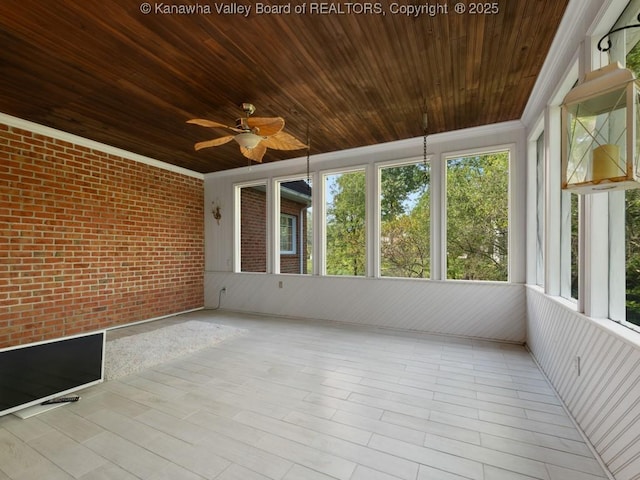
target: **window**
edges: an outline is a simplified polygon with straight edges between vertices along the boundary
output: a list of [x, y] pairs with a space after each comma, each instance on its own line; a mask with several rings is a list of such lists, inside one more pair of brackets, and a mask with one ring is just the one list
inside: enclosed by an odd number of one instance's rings
[[325, 260], [324, 271], [327, 275], [340, 275], [361, 276], [365, 275], [366, 255], [366, 230], [365, 219], [366, 203], [365, 199], [366, 195], [365, 174], [364, 170], [351, 171], [324, 175], [324, 225], [325, 229], [324, 242], [324, 256]]
[[625, 320], [630, 323], [640, 326], [640, 190], [625, 190], [625, 246], [626, 274], [625, 291], [626, 295], [625, 308]]
[[239, 236], [239, 272], [267, 272], [267, 205], [266, 184], [258, 184], [256, 185], [237, 187], [237, 198], [239, 202], [239, 222], [238, 226]]
[[313, 273], [312, 256], [312, 189], [311, 180], [300, 178], [276, 182], [276, 188], [279, 213], [279, 229], [278, 234], [279, 240], [279, 262], [276, 268], [277, 273], [308, 274]]
[[380, 276], [399, 277], [430, 278], [430, 166], [425, 162], [390, 166], [380, 168], [380, 272]]
[[501, 151], [447, 159], [447, 185], [446, 190], [447, 240], [446, 244], [447, 278], [454, 279], [508, 281], [508, 273], [509, 151]]
[[579, 285], [578, 281], [579, 269], [579, 256], [579, 194], [563, 191], [561, 195], [561, 217], [560, 238], [561, 246], [560, 253], [561, 267], [560, 272], [561, 276], [560, 291], [560, 295], [565, 298], [577, 300], [579, 297]]
[[[640, 327], [640, 190], [634, 189], [624, 191], [625, 197], [625, 262], [626, 266], [625, 285], [625, 321]], [[626, 66], [635, 73], [636, 77], [640, 77], [640, 42], [637, 37], [631, 42], [633, 46], [626, 56]]]
[[[633, 189], [620, 192], [609, 192], [609, 317], [635, 329], [640, 325], [640, 190]], [[640, 77], [640, 31], [631, 28], [618, 35], [613, 35], [609, 61], [618, 61], [634, 72], [636, 77]], [[635, 22], [640, 6], [640, 1], [632, 0], [622, 14], [613, 28], [621, 27]]]
[[538, 138], [536, 142], [536, 285], [544, 285], [544, 213], [545, 203], [544, 198], [545, 194], [544, 189], [544, 132]]
[[280, 214], [280, 254], [291, 255], [296, 254], [296, 241], [297, 217], [286, 214]]

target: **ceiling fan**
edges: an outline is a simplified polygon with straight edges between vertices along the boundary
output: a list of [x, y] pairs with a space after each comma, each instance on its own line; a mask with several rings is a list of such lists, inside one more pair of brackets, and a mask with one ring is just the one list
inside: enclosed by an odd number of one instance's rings
[[279, 150], [296, 150], [309, 148], [308, 146], [283, 130], [285, 122], [282, 117], [250, 117], [255, 111], [255, 106], [249, 103], [243, 103], [241, 106], [246, 116], [237, 119], [235, 128], [214, 121], [203, 119], [192, 119], [186, 122], [189, 123], [212, 128], [224, 128], [235, 133], [207, 141], [195, 143], [195, 150], [222, 145], [234, 139], [239, 144], [241, 153], [246, 157], [257, 162], [261, 162], [267, 148]]

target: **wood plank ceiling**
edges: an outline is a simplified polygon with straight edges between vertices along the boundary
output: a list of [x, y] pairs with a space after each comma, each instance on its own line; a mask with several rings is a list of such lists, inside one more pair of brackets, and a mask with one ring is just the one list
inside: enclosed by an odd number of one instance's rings
[[[184, 123], [197, 116], [232, 125], [241, 114], [240, 104], [247, 101], [257, 106], [256, 116], [284, 116], [286, 131], [305, 141], [310, 131], [311, 155], [422, 135], [422, 111], [428, 110], [430, 134], [520, 118], [569, 0], [499, 0], [493, 4], [478, 4], [462, 0], [466, 13], [454, 13], [455, 2], [424, 3], [270, 2], [149, 2], [151, 13], [143, 14], [146, 4], [137, 0], [57, 0], [1, 0], [0, 11], [0, 111], [202, 173], [248, 165], [235, 142], [195, 153], [193, 143], [228, 133]], [[407, 16], [396, 11], [419, 5], [440, 6], [438, 15]], [[265, 162], [306, 155], [305, 151], [267, 151]], [[259, 14], [257, 6], [290, 5], [291, 13]], [[230, 8], [252, 6], [250, 14], [216, 12], [218, 7]], [[471, 13], [482, 5], [488, 13]], [[191, 14], [177, 11], [188, 8], [197, 10]], [[294, 13], [305, 4], [305, 13]]]

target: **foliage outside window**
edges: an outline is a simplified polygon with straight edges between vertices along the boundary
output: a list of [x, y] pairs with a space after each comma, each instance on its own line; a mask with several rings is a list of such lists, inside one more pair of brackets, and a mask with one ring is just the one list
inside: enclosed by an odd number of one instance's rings
[[578, 281], [579, 269], [579, 259], [578, 255], [579, 241], [579, 194], [563, 191], [561, 203], [561, 296], [570, 299], [578, 300], [579, 296], [579, 285]]
[[380, 169], [380, 275], [395, 277], [430, 278], [430, 169], [429, 164], [422, 163], [384, 167]]
[[[610, 204], [609, 235], [610, 247], [609, 265], [611, 278], [617, 279], [624, 275], [624, 282], [612, 282], [614, 290], [609, 294], [615, 300], [610, 306], [610, 314], [613, 319], [640, 326], [640, 191], [635, 189], [618, 192], [624, 196], [624, 201], [614, 193], [609, 194]], [[635, 74], [636, 78], [640, 78], [640, 29], [630, 29], [614, 36], [612, 42], [612, 47], [609, 51], [609, 62], [617, 61], [623, 64]], [[640, 0], [631, 0], [613, 28], [618, 28], [635, 22], [640, 6]], [[624, 298], [620, 297], [621, 290], [624, 290]]]
[[[625, 310], [625, 320], [636, 325], [640, 325], [640, 193], [639, 189], [625, 190], [625, 254], [626, 266], [625, 291], [626, 295]], [[636, 77], [640, 79], [640, 41], [633, 46], [626, 57], [626, 66], [635, 73]]]
[[360, 276], [365, 275], [366, 256], [366, 234], [365, 215], [366, 195], [365, 174], [363, 170], [325, 175], [325, 270], [327, 275], [337, 275]]
[[626, 243], [625, 247], [626, 269], [626, 321], [640, 326], [640, 191], [636, 189], [625, 191], [625, 231]]
[[509, 151], [505, 151], [447, 159], [447, 278], [454, 279], [503, 281], [508, 281], [508, 235]]

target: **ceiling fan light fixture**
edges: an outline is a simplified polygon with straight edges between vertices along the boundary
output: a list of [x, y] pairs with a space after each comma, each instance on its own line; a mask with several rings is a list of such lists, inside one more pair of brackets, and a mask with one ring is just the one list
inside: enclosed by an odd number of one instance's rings
[[193, 147], [197, 150], [223, 145], [234, 139], [240, 147], [240, 153], [252, 161], [260, 163], [267, 149], [284, 150], [293, 150], [308, 149], [309, 147], [301, 142], [293, 136], [283, 131], [285, 120], [281, 117], [253, 117], [249, 116], [256, 110], [252, 104], [243, 104], [242, 107], [246, 115], [242, 118], [236, 120], [236, 126], [232, 127], [215, 121], [198, 118], [187, 120], [188, 123], [210, 128], [221, 128], [229, 130], [234, 134], [229, 134], [209, 140], [196, 143]]
[[253, 133], [248, 132], [246, 133], [241, 133], [233, 137], [236, 142], [242, 147], [249, 149], [255, 148], [263, 138], [260, 136]]

